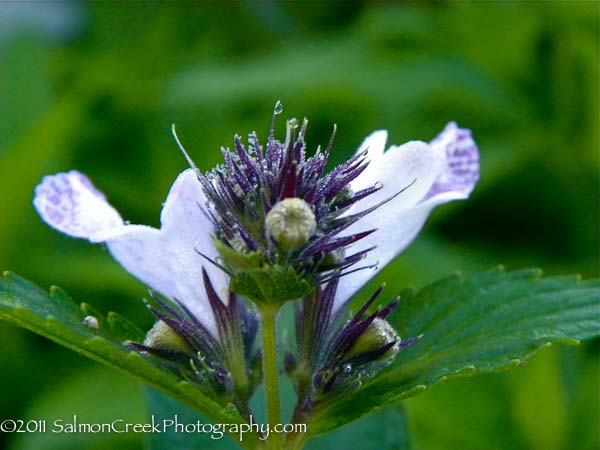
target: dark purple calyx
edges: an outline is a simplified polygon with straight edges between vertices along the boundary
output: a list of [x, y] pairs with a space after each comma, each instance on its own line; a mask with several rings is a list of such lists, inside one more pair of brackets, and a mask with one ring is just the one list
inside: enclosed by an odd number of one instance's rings
[[286, 368], [294, 381], [300, 401], [298, 412], [310, 410], [316, 402], [325, 401], [329, 395], [342, 393], [355, 388], [364, 380], [373, 376], [392, 361], [399, 350], [417, 342], [420, 337], [415, 337], [402, 341], [386, 319], [396, 307], [398, 303], [397, 299], [369, 314], [368, 311], [381, 294], [384, 287], [380, 287], [352, 318], [339, 326], [339, 316], [343, 308], [334, 311], [333, 307], [337, 283], [335, 279], [322, 288], [317, 289], [314, 294], [306, 297], [296, 311], [297, 351], [295, 355], [288, 354], [285, 362]]
[[241, 412], [247, 411], [247, 404], [260, 381], [260, 362], [260, 354], [254, 347], [258, 326], [257, 312], [254, 308], [249, 309], [237, 295], [230, 293], [227, 305], [218, 297], [205, 270], [203, 270], [204, 284], [211, 308], [216, 321], [217, 337], [212, 333], [180, 302], [170, 302], [150, 290], [150, 300], [145, 303], [157, 320], [154, 326], [147, 334], [144, 343], [128, 342], [129, 346], [143, 354], [151, 355], [159, 359], [183, 378], [200, 386], [210, 395], [224, 404], [232, 402], [238, 406]]

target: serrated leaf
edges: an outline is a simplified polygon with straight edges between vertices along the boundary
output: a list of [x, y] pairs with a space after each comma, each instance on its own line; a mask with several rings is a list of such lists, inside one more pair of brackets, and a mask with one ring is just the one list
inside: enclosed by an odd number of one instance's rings
[[542, 278], [540, 270], [525, 270], [506, 273], [500, 268], [470, 279], [465, 279], [458, 274], [439, 281], [417, 292], [407, 290], [402, 295], [400, 308], [390, 319], [403, 338], [424, 334], [418, 343], [401, 351], [392, 365], [377, 376], [363, 384], [359, 390], [318, 408], [309, 423], [310, 434], [317, 435], [339, 427], [364, 415], [422, 392], [437, 383], [485, 372], [504, 370], [520, 365], [541, 348], [556, 343], [571, 344], [600, 335], [600, 284], [598, 280], [581, 281], [576, 276], [561, 276]]
[[[0, 318], [14, 323], [52, 340], [92, 359], [133, 376], [139, 380], [178, 399], [216, 423], [245, 423], [243, 419], [234, 408], [224, 407], [209, 397], [198, 387], [182, 379], [176, 374], [150, 357], [145, 357], [131, 350], [124, 344], [125, 340], [143, 340], [144, 334], [132, 324], [114, 313], [106, 317], [86, 304], [78, 305], [61, 289], [54, 288], [48, 293], [24, 279], [11, 273], [5, 272], [4, 277], [0, 278]], [[98, 328], [84, 325], [85, 316], [94, 316], [97, 320]], [[242, 444], [247, 448], [253, 448], [253, 438], [249, 435], [247, 441]]]
[[260, 304], [269, 305], [280, 305], [290, 300], [296, 299], [306, 295], [312, 291], [312, 288], [306, 280], [301, 279], [291, 267], [287, 267], [276, 265], [274, 266], [267, 266], [257, 269], [252, 269], [240, 272], [233, 277], [230, 286], [231, 290], [252, 300]]
[[218, 251], [223, 261], [224, 265], [234, 273], [254, 268], [260, 268], [264, 262], [264, 258], [261, 252], [253, 252], [245, 253], [239, 252], [227, 246], [217, 239], [213, 239], [213, 244]]

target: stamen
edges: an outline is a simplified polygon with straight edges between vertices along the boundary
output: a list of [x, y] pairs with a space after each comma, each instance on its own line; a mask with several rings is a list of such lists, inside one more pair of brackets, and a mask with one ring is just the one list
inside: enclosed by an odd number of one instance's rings
[[331, 136], [325, 151], [326, 154], [330, 154], [332, 148], [335, 142], [335, 139], [337, 131], [337, 124], [334, 124]]
[[211, 258], [200, 251], [196, 248], [194, 248], [195, 252], [215, 266], [230, 276], [233, 276], [233, 273], [229, 271], [226, 267], [220, 264], [214, 259]]
[[174, 138], [180, 150], [184, 156], [187, 161], [189, 166], [198, 174], [200, 173], [200, 172], [196, 165], [191, 158], [181, 143], [177, 135], [176, 130], [175, 124], [172, 124], [171, 130]]

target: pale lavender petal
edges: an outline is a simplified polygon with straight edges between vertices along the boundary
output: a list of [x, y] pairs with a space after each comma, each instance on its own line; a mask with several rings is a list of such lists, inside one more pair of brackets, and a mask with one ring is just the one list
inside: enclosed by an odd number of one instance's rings
[[382, 157], [384, 153], [386, 143], [388, 134], [386, 130], [377, 130], [369, 135], [363, 142], [359, 147], [356, 153], [358, 154], [367, 151], [367, 158], [370, 160], [376, 160]]
[[126, 226], [121, 233], [107, 240], [108, 247], [115, 258], [131, 273], [155, 290], [169, 298], [175, 299], [187, 307], [211, 332], [216, 333], [216, 327], [202, 279], [201, 268], [205, 267], [218, 294], [225, 303], [228, 299], [228, 280], [225, 274], [198, 253], [202, 253], [213, 260], [218, 255], [211, 240], [213, 232], [212, 224], [202, 211], [206, 204], [206, 198], [194, 171], [189, 169], [180, 174], [171, 188], [164, 205], [161, 215], [161, 230], [143, 226]]
[[427, 163], [421, 162], [416, 154], [407, 161], [400, 160], [392, 162], [386, 159], [392, 148], [378, 161], [373, 161], [376, 170], [367, 170], [358, 178], [368, 175], [355, 185], [363, 189], [367, 183], [381, 181], [384, 187], [376, 195], [356, 204], [352, 213], [375, 204], [379, 201], [389, 197], [389, 185], [399, 188], [398, 183], [407, 183], [406, 169], [417, 161], [421, 171], [431, 171], [417, 176], [417, 183], [421, 182], [411, 193], [412, 187], [393, 200], [385, 204], [353, 225], [348, 231], [354, 233], [370, 229], [377, 228], [376, 232], [357, 242], [352, 248], [352, 253], [374, 246], [378, 247], [369, 253], [364, 263], [366, 266], [377, 263], [376, 268], [362, 270], [342, 278], [339, 284], [334, 304], [334, 310], [343, 305], [382, 268], [409, 245], [419, 232], [433, 208], [441, 204], [454, 200], [468, 198], [479, 178], [479, 156], [477, 147], [471, 136], [471, 132], [457, 127], [456, 123], [450, 122], [442, 133], [427, 146], [420, 147], [423, 159], [427, 153], [434, 161], [424, 159]]
[[[366, 268], [341, 278], [337, 289], [333, 307], [334, 311], [343, 306], [373, 277], [412, 242], [421, 229], [434, 205], [419, 205], [399, 211], [385, 210], [380, 216], [380, 226], [378, 230], [360, 241], [355, 250], [377, 246], [374, 250], [368, 253], [364, 263], [360, 264], [365, 266], [376, 264], [375, 268]], [[378, 236], [374, 240], [370, 237], [374, 235]], [[354, 245], [351, 253], [355, 252]]]
[[380, 158], [371, 162], [368, 168], [350, 186], [356, 191], [372, 185], [377, 182], [382, 184], [382, 189], [354, 205], [346, 214], [354, 214], [384, 201], [388, 201], [344, 231], [343, 235], [350, 235], [372, 229], [376, 231], [352, 245], [351, 254], [376, 246], [376, 249], [368, 253], [364, 261], [358, 264], [366, 266], [376, 265], [376, 267], [362, 270], [341, 278], [336, 295], [334, 306], [335, 310], [342, 305], [373, 276], [410, 243], [422, 225], [422, 221], [412, 217], [410, 213], [415, 206], [429, 191], [439, 171], [439, 165], [429, 145], [423, 142], [413, 141], [398, 147], [393, 146]]
[[[439, 171], [439, 162], [427, 144], [420, 141], [411, 141], [399, 146], [392, 146], [378, 158], [370, 161], [368, 166], [356, 179], [351, 182], [350, 187], [356, 192], [377, 184], [383, 185], [380, 190], [354, 205], [349, 213], [352, 214], [391, 198], [400, 191], [406, 188], [403, 193], [394, 198], [393, 203], [395, 210], [413, 206], [423, 198], [430, 189]], [[372, 215], [377, 217], [377, 212]]]
[[[228, 280], [226, 275], [198, 253], [203, 254], [212, 259], [216, 258], [217, 253], [211, 240], [213, 232], [212, 224], [201, 210], [206, 204], [206, 198], [194, 171], [189, 169], [179, 175], [170, 190], [161, 213], [161, 230], [141, 225], [125, 225], [118, 214], [92, 185], [86, 177], [76, 172], [46, 177], [36, 190], [35, 205], [45, 221], [55, 228], [72, 236], [88, 238], [94, 242], [106, 242], [111, 253], [124, 268], [154, 290], [186, 306], [207, 329], [216, 335], [216, 325], [203, 283], [201, 272], [202, 266], [206, 268], [216, 291], [225, 303], [228, 299]], [[55, 216], [53, 212], [57, 207], [59, 212], [68, 212], [74, 219]], [[54, 198], [53, 193], [61, 192], [62, 197]], [[70, 192], [69, 187], [80, 194], [74, 195]]]
[[54, 228], [70, 236], [88, 239], [93, 242], [100, 242], [104, 240], [106, 235], [123, 225], [123, 221], [119, 214], [106, 200], [103, 194], [97, 190], [86, 176], [76, 171], [71, 171], [50, 176], [45, 176], [42, 181], [35, 189], [34, 206], [44, 221]]
[[[443, 194], [445, 198], [454, 199], [467, 198], [472, 191], [479, 178], [479, 154], [477, 146], [472, 138], [470, 130], [459, 128], [455, 122], [449, 122], [441, 134], [440, 133], [430, 144], [434, 152], [442, 163], [442, 169], [426, 198], [427, 199]], [[448, 198], [448, 194], [452, 194], [452, 198]]]
[[124, 268], [154, 290], [173, 300], [177, 301], [189, 309], [196, 318], [212, 333], [216, 336], [216, 327], [213, 314], [208, 301], [200, 272], [202, 265], [207, 263], [192, 249], [190, 251], [190, 243], [180, 238], [175, 234], [168, 234], [155, 228], [137, 225], [124, 226], [121, 234], [113, 237], [107, 241], [110, 252]]

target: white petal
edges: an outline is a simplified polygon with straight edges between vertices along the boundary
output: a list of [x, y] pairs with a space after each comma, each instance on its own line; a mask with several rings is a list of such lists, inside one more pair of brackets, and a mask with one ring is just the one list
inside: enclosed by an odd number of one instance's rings
[[[354, 205], [346, 214], [354, 214], [386, 200], [391, 199], [344, 231], [342, 235], [349, 235], [376, 228], [375, 232], [353, 244], [348, 253], [352, 254], [376, 245], [375, 250], [368, 253], [366, 259], [358, 264], [366, 266], [377, 264], [375, 268], [365, 269], [344, 277], [340, 281], [335, 300], [334, 309], [342, 305], [359, 289], [382, 268], [408, 245], [417, 234], [425, 219], [411, 214], [414, 207], [429, 191], [439, 171], [439, 165], [430, 147], [425, 142], [411, 141], [399, 147], [391, 147], [380, 159], [370, 162], [369, 167], [350, 185], [355, 191], [372, 185], [376, 182], [382, 183], [382, 189]], [[394, 197], [400, 191], [405, 188], [405, 191]]]
[[[437, 205], [433, 201], [426, 204], [420, 204], [413, 207], [399, 211], [389, 210], [371, 213], [378, 216], [381, 222], [378, 230], [355, 244], [349, 254], [374, 246], [378, 246], [367, 254], [367, 258], [358, 264], [365, 266], [377, 263], [376, 267], [361, 270], [341, 278], [337, 290], [333, 309], [336, 310], [343, 305], [360, 289], [395, 257], [409, 245], [421, 229], [432, 209]], [[354, 226], [363, 230], [370, 229], [368, 225], [362, 229], [361, 220], [358, 225]]]
[[103, 194], [97, 190], [86, 176], [76, 171], [72, 171], [49, 176], [45, 176], [42, 181], [35, 189], [34, 205], [43, 220], [52, 227], [70, 236], [88, 239], [93, 242], [103, 241], [106, 234], [123, 225], [123, 221], [119, 214], [106, 200]]
[[180, 238], [175, 234], [167, 233], [150, 227], [131, 225], [123, 228], [123, 233], [110, 239], [107, 243], [111, 253], [125, 269], [156, 291], [171, 299], [176, 300], [189, 309], [194, 316], [212, 333], [216, 336], [216, 327], [213, 314], [208, 301], [201, 276], [201, 268], [205, 261], [191, 248], [190, 243]]
[[411, 141], [399, 146], [392, 146], [382, 155], [378, 158], [370, 161], [366, 169], [349, 185], [355, 192], [372, 186], [377, 183], [381, 183], [382, 187], [377, 193], [368, 196], [364, 201], [358, 203], [350, 213], [354, 213], [391, 198], [405, 188], [407, 189], [394, 199], [394, 209], [403, 208], [412, 206], [422, 199], [430, 189], [439, 172], [440, 166], [434, 154], [426, 143], [419, 141]]
[[[213, 242], [214, 226], [202, 209], [206, 209], [207, 199], [194, 171], [189, 169], [181, 173], [171, 188], [161, 213], [162, 234], [175, 235], [193, 247], [195, 257], [200, 253], [214, 261], [220, 256]], [[229, 280], [225, 273], [205, 258], [201, 257], [201, 264], [207, 272], [214, 288], [221, 299], [226, 303], [229, 295]]]
[[376, 160], [383, 156], [387, 139], [387, 130], [377, 130], [368, 136], [359, 147], [356, 153], [359, 154], [366, 150], [367, 152], [367, 158], [370, 160]]
[[[217, 334], [215, 321], [204, 287], [201, 270], [205, 266], [216, 292], [225, 303], [228, 299], [228, 280], [226, 275], [199, 254], [203, 254], [212, 259], [218, 255], [211, 241], [213, 226], [202, 211], [207, 201], [194, 171], [189, 169], [180, 174], [171, 188], [161, 214], [161, 229], [138, 225], [124, 225], [117, 213], [83, 175], [73, 172], [45, 178], [36, 191], [35, 204], [43, 218], [52, 226], [73, 236], [87, 238], [96, 242], [105, 241], [111, 253], [124, 268], [159, 293], [186, 306], [211, 333]], [[81, 177], [88, 182], [82, 182], [89, 190], [76, 197], [80, 202], [73, 203], [76, 218], [83, 217], [83, 229], [94, 228], [93, 235], [79, 232], [63, 220], [54, 219], [51, 211], [48, 219], [46, 205], [56, 200], [48, 197], [54, 190], [55, 180], [63, 180], [66, 174], [69, 186], [79, 186], [74, 183]], [[111, 211], [118, 217], [120, 222], [116, 224], [107, 220]], [[67, 189], [63, 189], [67, 204], [71, 197]], [[103, 227], [91, 227], [98, 223], [112, 225]]]
[[175, 299], [188, 308], [207, 329], [216, 335], [216, 326], [204, 286], [201, 272], [202, 266], [206, 269], [216, 291], [225, 303], [228, 299], [228, 283], [227, 276], [198, 253], [202, 253], [213, 260], [218, 255], [211, 240], [213, 228], [211, 223], [202, 211], [206, 204], [206, 198], [194, 171], [189, 169], [180, 174], [174, 183], [168, 195], [161, 214], [161, 229], [134, 225], [123, 227], [122, 232], [108, 239], [107, 244], [114, 257], [131, 273], [155, 290], [169, 298]]

